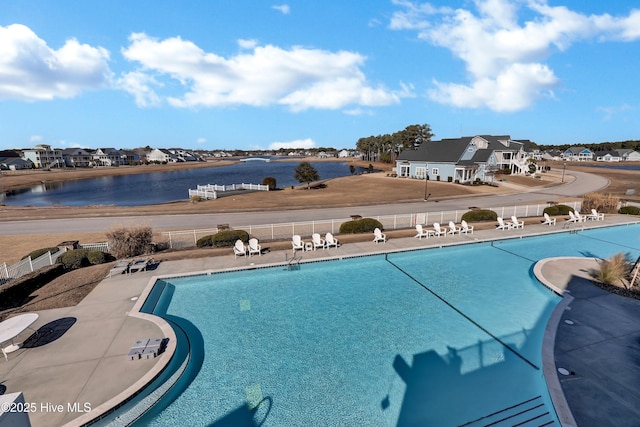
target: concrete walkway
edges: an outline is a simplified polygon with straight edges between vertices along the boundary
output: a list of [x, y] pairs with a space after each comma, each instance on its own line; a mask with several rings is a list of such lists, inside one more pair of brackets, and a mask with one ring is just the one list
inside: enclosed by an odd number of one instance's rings
[[[175, 343], [171, 341], [166, 352], [156, 359], [130, 361], [126, 356], [136, 339], [169, 337], [173, 334], [162, 319], [132, 313], [139, 297], [156, 276], [243, 268], [259, 265], [282, 264], [292, 251], [268, 251], [262, 256], [233, 258], [230, 248], [229, 255], [189, 260], [163, 262], [153, 270], [105, 279], [76, 307], [43, 311], [39, 312], [40, 318], [33, 326], [40, 329], [40, 336], [35, 344], [10, 354], [8, 362], [0, 361], [0, 384], [6, 388], [6, 393], [23, 391], [26, 402], [36, 403], [36, 409], [30, 416], [33, 427], [69, 424], [73, 426], [87, 422], [134, 393], [156, 375], [170, 359]], [[565, 231], [560, 222], [555, 228], [527, 222], [525, 229], [503, 231], [489, 230], [478, 230], [474, 234], [425, 239], [399, 238], [378, 244], [371, 241], [345, 244], [339, 248], [301, 253], [304, 261], [321, 258], [330, 258], [441, 246]], [[559, 363], [577, 373], [570, 378], [586, 378], [583, 354], [588, 349], [575, 333], [561, 325], [559, 329]], [[612, 318], [612, 324], [617, 331], [628, 331], [621, 326], [640, 325], [637, 321], [624, 321], [624, 315], [630, 308], [620, 302], [620, 308]], [[577, 304], [571, 312], [579, 326], [593, 316], [595, 324], [603, 317], [596, 306], [578, 317], [582, 304]], [[588, 222], [578, 228], [628, 223], [629, 217], [608, 215], [605, 222]], [[610, 393], [623, 391], [620, 385], [605, 380], [602, 375], [589, 377], [604, 390], [613, 389]], [[640, 346], [632, 341], [640, 335], [629, 332], [622, 341], [619, 334], [610, 341], [618, 344], [618, 348], [633, 344], [636, 352]], [[569, 398], [572, 409], [581, 410], [594, 404]], [[585, 303], [585, 307], [592, 307], [607, 300], [606, 294], [596, 301], [593, 294]], [[561, 282], [567, 278], [548, 273], [553, 281]], [[588, 339], [597, 339], [599, 329], [594, 329]], [[631, 360], [615, 367], [628, 369]], [[581, 383], [567, 379], [574, 388]], [[629, 375], [629, 382], [638, 375]], [[82, 412], [88, 408], [92, 410], [88, 413]]]

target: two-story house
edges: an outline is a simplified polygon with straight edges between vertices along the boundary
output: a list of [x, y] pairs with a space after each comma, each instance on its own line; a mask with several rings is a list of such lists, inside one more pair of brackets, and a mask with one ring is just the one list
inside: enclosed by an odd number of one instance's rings
[[475, 136], [424, 142], [415, 150], [406, 150], [400, 153], [396, 161], [396, 172], [399, 177], [408, 177], [433, 180], [452, 181], [463, 183], [476, 180], [487, 181], [496, 171], [507, 169], [512, 173], [523, 174], [528, 172], [527, 164], [529, 140], [520, 141], [512, 140], [509, 135], [503, 136], [479, 135]]

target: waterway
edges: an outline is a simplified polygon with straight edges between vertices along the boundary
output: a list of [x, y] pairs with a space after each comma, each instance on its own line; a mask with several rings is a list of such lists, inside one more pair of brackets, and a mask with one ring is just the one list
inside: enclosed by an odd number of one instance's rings
[[[295, 170], [299, 163], [286, 161], [251, 161], [227, 166], [104, 177], [57, 183], [46, 183], [0, 195], [0, 202], [12, 206], [52, 206], [56, 205], [69, 206], [109, 205], [124, 206], [138, 206], [188, 200], [188, 189], [195, 189], [197, 185], [213, 184], [224, 185], [245, 183], [250, 184], [261, 184], [265, 177], [275, 177], [278, 189], [300, 184], [294, 177]], [[318, 172], [321, 180], [351, 175], [348, 162], [310, 162]], [[357, 167], [355, 173], [361, 173], [363, 169]]]

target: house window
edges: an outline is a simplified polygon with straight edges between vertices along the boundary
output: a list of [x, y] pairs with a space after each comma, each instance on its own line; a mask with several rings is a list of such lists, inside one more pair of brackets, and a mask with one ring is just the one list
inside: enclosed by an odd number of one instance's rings
[[416, 167], [415, 171], [416, 175], [416, 178], [424, 179], [426, 175], [426, 167]]
[[431, 175], [435, 176], [439, 175], [439, 168], [432, 168]]

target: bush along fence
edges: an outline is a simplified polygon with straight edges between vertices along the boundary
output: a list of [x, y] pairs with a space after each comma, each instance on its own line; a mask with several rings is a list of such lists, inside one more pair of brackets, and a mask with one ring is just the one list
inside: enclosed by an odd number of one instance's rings
[[[51, 265], [57, 262], [58, 258], [68, 250], [66, 247], [61, 247], [59, 251], [53, 253], [49, 251], [38, 257], [33, 259], [29, 256], [12, 265], [7, 265], [6, 262], [0, 265], [0, 284], [3, 284], [43, 267]], [[101, 243], [96, 243], [79, 245], [79, 248], [85, 249], [96, 250], [104, 252], [109, 252], [108, 242], [103, 242]]]
[[[338, 218], [340, 219], [316, 220], [312, 221], [257, 225], [234, 226], [234, 230], [245, 230], [250, 236], [263, 240], [281, 240], [290, 239], [292, 235], [310, 236], [314, 233], [323, 234], [329, 232], [337, 234], [342, 223], [353, 220], [350, 218]], [[427, 224], [438, 222], [446, 225], [449, 221], [460, 222], [461, 216], [470, 210], [456, 210], [451, 211], [416, 213], [401, 214], [382, 216], [371, 216], [382, 224], [385, 230], [390, 230], [412, 228], [417, 224]], [[174, 249], [196, 247], [197, 242], [200, 238], [217, 233], [228, 226], [217, 228], [162, 232], [161, 236], [165, 239], [168, 247]], [[550, 204], [535, 204], [518, 206], [487, 208], [495, 212], [500, 217], [508, 218], [512, 215], [524, 218], [542, 216], [544, 210]], [[579, 211], [581, 207], [581, 202], [577, 201], [565, 204]]]

